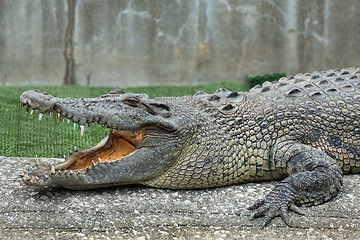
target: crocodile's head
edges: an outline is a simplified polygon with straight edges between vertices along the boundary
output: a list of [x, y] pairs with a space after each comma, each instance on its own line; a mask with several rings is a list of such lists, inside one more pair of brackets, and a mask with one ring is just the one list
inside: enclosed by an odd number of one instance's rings
[[144, 182], [156, 178], [166, 171], [174, 162], [181, 151], [181, 135], [189, 135], [191, 130], [183, 127], [188, 125], [184, 116], [179, 116], [178, 105], [173, 104], [166, 98], [149, 99], [147, 95], [127, 93], [114, 89], [108, 94], [95, 98], [79, 99], [54, 97], [41, 90], [30, 90], [23, 93], [20, 98], [21, 103], [29, 110], [40, 110], [39, 118], [46, 113], [52, 113], [59, 118], [65, 118], [80, 126], [82, 136], [85, 124], [96, 123], [109, 129], [110, 133], [99, 143], [89, 149], [78, 151], [65, 158], [65, 161], [59, 164], [40, 166], [36, 169], [21, 175], [23, 182], [32, 186], [42, 186], [55, 185], [72, 189], [85, 189]]

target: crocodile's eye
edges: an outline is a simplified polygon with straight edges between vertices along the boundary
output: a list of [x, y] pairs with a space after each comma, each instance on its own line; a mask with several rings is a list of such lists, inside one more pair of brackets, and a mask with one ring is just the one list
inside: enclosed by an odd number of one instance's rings
[[153, 115], [159, 115], [166, 118], [171, 116], [171, 112], [169, 106], [165, 105], [167, 104], [157, 103], [146, 103], [142, 102], [142, 104], [145, 108], [146, 111]]
[[137, 97], [129, 97], [121, 101], [125, 104], [132, 107], [139, 107], [141, 106], [140, 99]]
[[141, 108], [149, 113], [153, 115], [158, 115], [166, 118], [171, 116], [171, 111], [168, 105], [167, 105], [163, 103], [153, 102], [136, 97], [130, 96], [132, 97], [127, 97], [126, 99], [122, 100], [123, 103], [131, 107], [137, 108]]

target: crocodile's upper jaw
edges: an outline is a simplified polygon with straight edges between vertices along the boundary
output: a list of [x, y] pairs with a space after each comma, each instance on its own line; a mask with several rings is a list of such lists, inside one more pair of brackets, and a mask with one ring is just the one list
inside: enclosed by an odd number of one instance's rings
[[[130, 97], [128, 96], [119, 95], [119, 99], [112, 108], [120, 108], [123, 112], [120, 120], [108, 117], [107, 119], [100, 119], [96, 120], [97, 114], [90, 115], [85, 119], [93, 119], [92, 121], [100, 124], [110, 129], [110, 134], [94, 147], [80, 151], [77, 150], [69, 156], [65, 158], [64, 162], [54, 165], [46, 165], [40, 166], [36, 169], [21, 175], [23, 182], [28, 185], [35, 186], [41, 186], [56, 185], [73, 189], [83, 189], [96, 188], [123, 184], [140, 183], [158, 176], [165, 171], [171, 163], [166, 158], [173, 153], [177, 151], [178, 146], [177, 141], [176, 132], [172, 131], [170, 122], [168, 125], [162, 123], [158, 125], [147, 121], [149, 113], [142, 111], [138, 116], [144, 115], [145, 120], [138, 119], [137, 127], [134, 121], [134, 109], [123, 103]], [[57, 114], [58, 118], [63, 117], [73, 121], [77, 119], [76, 112], [69, 106], [73, 100], [55, 98], [42, 91], [36, 90], [25, 92], [20, 98], [23, 105], [27, 107], [27, 111], [37, 109], [40, 111], [40, 119], [45, 112]], [[106, 96], [101, 98], [84, 100], [98, 105]], [[80, 123], [81, 134], [82, 136], [85, 123]], [[147, 98], [143, 99], [137, 98], [137, 100], [146, 102]], [[96, 106], [100, 109], [105, 106]], [[80, 112], [84, 110], [74, 109]], [[163, 140], [165, 135], [166, 142]], [[156, 138], [161, 135], [160, 139]]]

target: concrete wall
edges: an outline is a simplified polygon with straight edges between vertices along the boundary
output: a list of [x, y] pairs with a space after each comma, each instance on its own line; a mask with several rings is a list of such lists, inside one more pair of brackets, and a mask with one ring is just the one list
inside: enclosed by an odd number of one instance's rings
[[285, 72], [289, 75], [301, 72], [352, 66], [359, 67], [360, 57], [360, 20], [359, 15], [360, 1], [354, 0], [343, 1], [339, 0], [308, 1], [292, 0], [283, 1], [277, 0], [190, 0], [186, 1], [140, 0], [34, 0], [30, 1], [16, 0], [0, 0], [0, 85], [51, 84], [108, 85], [124, 87], [129, 86], [171, 84], [195, 84], [217, 81], [243, 81], [246, 73], [258, 74]]

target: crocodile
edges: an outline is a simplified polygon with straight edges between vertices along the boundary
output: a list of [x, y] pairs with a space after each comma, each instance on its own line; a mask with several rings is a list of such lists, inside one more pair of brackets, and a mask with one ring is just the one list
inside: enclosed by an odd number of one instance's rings
[[113, 89], [107, 94], [94, 98], [58, 98], [40, 90], [28, 90], [21, 95], [20, 100], [28, 111], [38, 110], [40, 119], [44, 113], [52, 113], [60, 119], [64, 118], [80, 126], [81, 136], [86, 124], [99, 124], [110, 130], [108, 135], [99, 143], [93, 147], [72, 153], [59, 163], [39, 166], [35, 169], [26, 171], [20, 176], [25, 184], [39, 187], [53, 185], [71, 189], [88, 189], [127, 184], [141, 184], [159, 188], [182, 189], [194, 189], [218, 187], [248, 182], [280, 180], [279, 184], [263, 198], [256, 201], [248, 208], [252, 211], [250, 219], [264, 216], [261, 227], [265, 227], [273, 218], [279, 216], [290, 226], [289, 212], [293, 211], [302, 215], [301, 205], [311, 206], [320, 204], [333, 198], [341, 190], [343, 174], [360, 173], [360, 68], [349, 68], [301, 74], [256, 86], [248, 92], [231, 91], [221, 88], [211, 95], [201, 91], [192, 96], [150, 98], [144, 94], [127, 93], [118, 89]]

